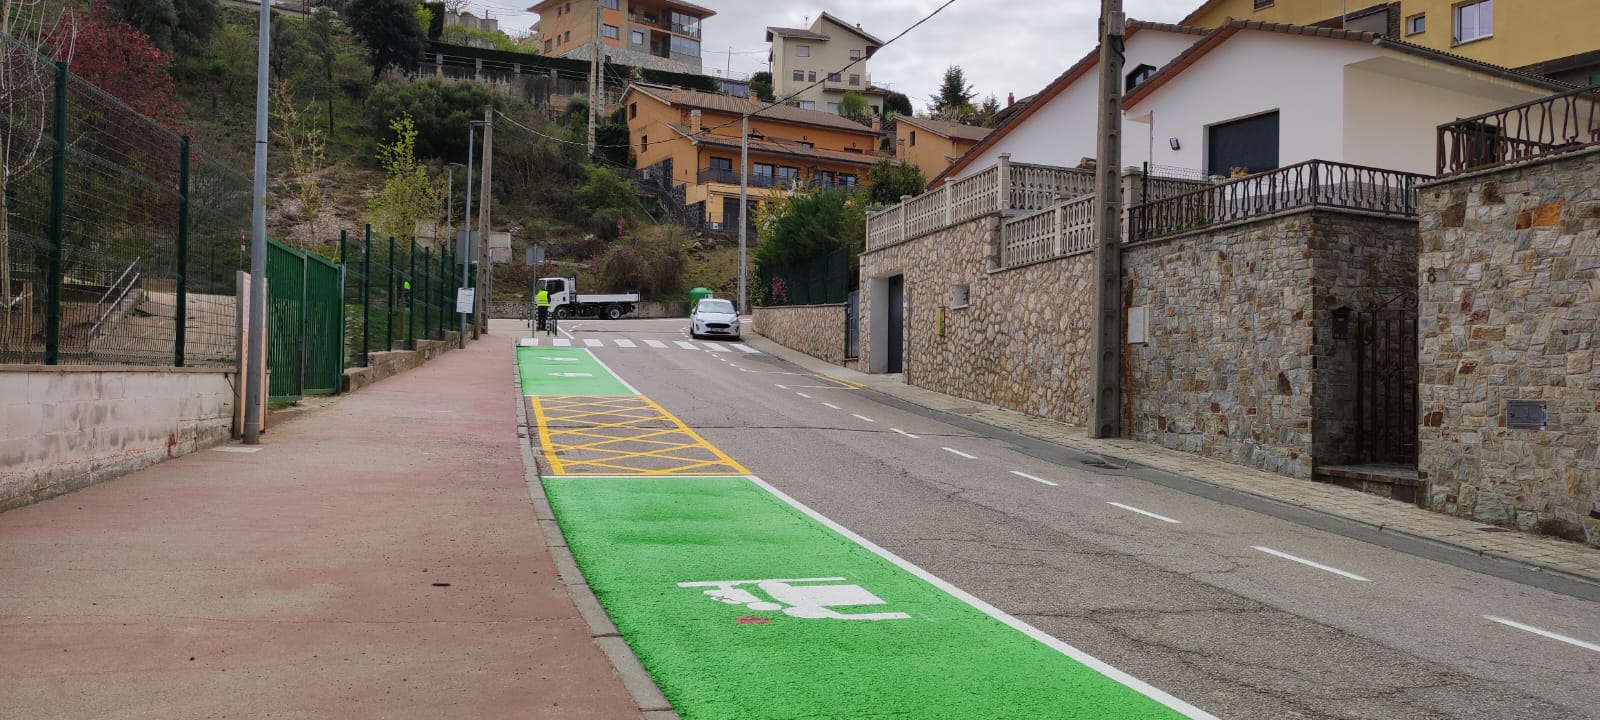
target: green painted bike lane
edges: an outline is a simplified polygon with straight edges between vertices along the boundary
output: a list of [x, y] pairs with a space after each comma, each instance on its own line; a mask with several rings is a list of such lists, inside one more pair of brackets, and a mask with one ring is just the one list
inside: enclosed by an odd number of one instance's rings
[[[754, 477], [545, 477], [542, 485], [586, 581], [679, 715], [686, 720], [831, 720], [880, 718], [928, 720], [1038, 718], [1096, 720], [1216, 719], [1212, 716], [1121, 672], [1012, 617], [843, 528]], [[519, 348], [518, 361], [525, 396], [638, 395], [585, 349]]]
[[556, 396], [634, 396], [639, 394], [596, 359], [591, 352], [583, 348], [538, 348], [519, 347], [516, 351], [523, 395]]

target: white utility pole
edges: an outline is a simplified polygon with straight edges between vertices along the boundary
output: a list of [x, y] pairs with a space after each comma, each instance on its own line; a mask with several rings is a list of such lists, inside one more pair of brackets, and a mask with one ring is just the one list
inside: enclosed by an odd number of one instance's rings
[[487, 332], [489, 303], [492, 290], [492, 265], [489, 258], [488, 241], [492, 208], [492, 107], [485, 107], [483, 125], [485, 130], [483, 142], [482, 173], [480, 180], [479, 241], [478, 245], [479, 263], [479, 291], [475, 296], [475, 305], [477, 309], [477, 333]]
[[1090, 437], [1121, 438], [1122, 420], [1121, 363], [1122, 356], [1121, 239], [1121, 218], [1122, 206], [1120, 168], [1122, 97], [1123, 43], [1126, 21], [1122, 8], [1122, 0], [1102, 0], [1098, 134], [1099, 144], [1096, 166], [1096, 219], [1097, 327], [1091, 366], [1096, 383], [1091, 398]]
[[747, 216], [748, 212], [749, 168], [749, 114], [742, 114], [741, 136], [741, 178], [740, 199], [738, 215], [739, 228], [738, 257], [738, 309], [741, 315], [747, 312], [747, 235], [749, 223]]
[[[457, 254], [461, 263], [460, 286], [463, 290], [469, 286], [469, 269], [470, 257], [467, 251], [471, 248], [473, 231], [472, 216], [472, 179], [474, 163], [476, 121], [469, 121], [469, 151], [466, 182], [464, 227], [461, 238], [457, 245]], [[464, 349], [467, 335], [467, 313], [458, 313], [458, 349]]]
[[269, 98], [268, 90], [270, 42], [270, 2], [261, 2], [258, 46], [255, 145], [252, 214], [251, 269], [248, 306], [250, 318], [246, 363], [244, 424], [242, 430], [243, 442], [248, 445], [259, 444], [266, 396], [265, 377], [265, 344], [258, 341], [265, 335], [267, 322], [266, 261], [266, 212]]
[[596, 152], [596, 127], [601, 99], [602, 84], [600, 75], [602, 67], [601, 57], [603, 42], [601, 32], [603, 11], [602, 0], [593, 0], [596, 16], [593, 55], [591, 59], [590, 92], [588, 115], [587, 148], [590, 158]]

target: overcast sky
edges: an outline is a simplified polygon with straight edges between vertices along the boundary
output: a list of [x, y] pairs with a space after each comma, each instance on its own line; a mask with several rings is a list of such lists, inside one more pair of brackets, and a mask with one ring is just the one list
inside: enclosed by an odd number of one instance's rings
[[[868, 69], [875, 83], [908, 94], [919, 111], [925, 109], [948, 65], [962, 66], [980, 101], [991, 93], [1003, 103], [1010, 92], [1019, 99], [1037, 92], [1094, 46], [1100, 0], [957, 0], [937, 16], [884, 49], [870, 61]], [[772, 2], [768, 0], [692, 0], [718, 13], [704, 24], [703, 63], [705, 74], [719, 74], [727, 66], [737, 76], [767, 69], [766, 26], [806, 27], [824, 10], [887, 41], [941, 5], [946, 0], [875, 0], [871, 2]], [[1201, 0], [1124, 0], [1124, 10], [1130, 18], [1173, 23], [1201, 4]], [[511, 0], [473, 0], [471, 8], [500, 19], [502, 29], [513, 35], [523, 34], [537, 18]]]

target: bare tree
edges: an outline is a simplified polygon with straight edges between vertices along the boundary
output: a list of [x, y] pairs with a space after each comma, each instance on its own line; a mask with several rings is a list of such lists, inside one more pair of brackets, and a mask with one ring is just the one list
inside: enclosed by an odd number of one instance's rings
[[286, 151], [289, 169], [279, 182], [283, 190], [296, 198], [306, 219], [308, 238], [299, 245], [306, 247], [321, 240], [318, 234], [320, 217], [327, 205], [327, 194], [321, 184], [320, 174], [326, 166], [325, 139], [320, 126], [311, 119], [315, 101], [303, 113], [298, 107], [294, 94], [286, 81], [275, 81], [272, 91], [273, 136]]

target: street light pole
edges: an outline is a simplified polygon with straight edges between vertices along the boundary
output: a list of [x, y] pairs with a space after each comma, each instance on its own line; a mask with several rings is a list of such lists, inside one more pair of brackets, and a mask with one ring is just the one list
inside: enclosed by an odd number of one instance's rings
[[749, 116], [746, 112], [742, 117], [741, 142], [741, 175], [740, 200], [738, 218], [739, 225], [738, 258], [738, 310], [741, 315], [747, 312], [747, 235], [749, 222], [747, 217], [748, 213], [749, 137]]
[[260, 7], [258, 46], [255, 143], [252, 209], [251, 274], [248, 305], [250, 320], [246, 363], [244, 423], [242, 428], [243, 442], [248, 445], [259, 444], [265, 401], [265, 345], [259, 341], [266, 331], [267, 314], [266, 269], [266, 209], [268, 134], [267, 130], [271, 3], [263, 1]]
[[453, 217], [453, 169], [460, 167], [465, 167], [458, 163], [447, 163], [447, 212], [446, 237], [453, 240], [454, 236]]
[[[466, 201], [464, 225], [465, 231], [461, 241], [457, 243], [457, 252], [461, 262], [460, 288], [468, 288], [470, 255], [467, 251], [471, 247], [472, 227], [472, 177], [474, 161], [475, 130], [478, 121], [470, 121], [469, 126], [469, 151], [466, 180]], [[459, 324], [458, 348], [464, 349], [465, 345], [467, 322], [467, 313], [458, 312]]]

